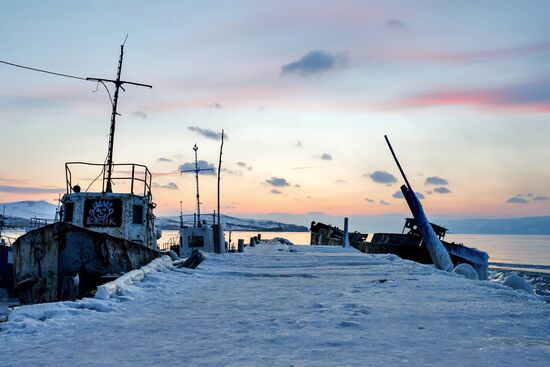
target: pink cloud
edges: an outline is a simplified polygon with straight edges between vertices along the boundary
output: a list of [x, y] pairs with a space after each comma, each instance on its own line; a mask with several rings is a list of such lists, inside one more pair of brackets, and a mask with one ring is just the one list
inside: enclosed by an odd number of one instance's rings
[[423, 52], [413, 52], [412, 54], [413, 58], [422, 61], [445, 63], [458, 63], [479, 62], [516, 57], [533, 54], [548, 52], [550, 51], [550, 41], [538, 43], [523, 46], [503, 48], [497, 48], [484, 50], [470, 51], [451, 53]]
[[520, 113], [527, 113], [531, 112], [542, 113], [546, 113], [550, 112], [550, 76], [536, 81], [532, 81], [498, 88], [459, 90], [440, 90], [421, 92], [383, 105], [382, 109], [397, 109], [436, 106], [467, 106], [494, 111], [510, 111]]

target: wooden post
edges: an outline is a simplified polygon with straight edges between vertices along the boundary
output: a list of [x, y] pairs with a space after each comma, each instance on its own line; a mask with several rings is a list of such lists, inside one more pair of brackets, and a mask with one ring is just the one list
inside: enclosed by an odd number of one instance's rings
[[348, 217], [344, 218], [344, 226], [343, 243], [343, 247], [346, 248], [350, 247], [349, 239], [348, 226]]
[[214, 223], [212, 226], [213, 236], [214, 248], [214, 252], [216, 253], [220, 253], [221, 244], [220, 242], [220, 238], [219, 234], [220, 230], [218, 225]]

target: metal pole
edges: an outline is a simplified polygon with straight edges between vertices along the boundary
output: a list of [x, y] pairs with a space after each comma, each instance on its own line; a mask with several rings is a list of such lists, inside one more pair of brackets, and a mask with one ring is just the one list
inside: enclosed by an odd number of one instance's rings
[[421, 204], [411, 187], [386, 135], [385, 138], [394, 159], [407, 185], [401, 185], [401, 190], [412, 213], [422, 237], [424, 243], [436, 268], [439, 269], [449, 271], [449, 272], [453, 270], [453, 264], [447, 251], [435, 233], [425, 214]]
[[222, 128], [221, 141], [218, 170], [218, 176], [217, 197], [217, 210], [218, 214], [217, 216], [217, 220], [218, 228], [220, 225], [220, 185], [221, 171], [222, 157], [222, 153], [224, 142], [224, 131]]
[[195, 167], [196, 189], [197, 209], [197, 216], [198, 226], [201, 227], [200, 212], [200, 205], [199, 184], [199, 174], [198, 163], [197, 154], [198, 148], [196, 144], [195, 144], [193, 148], [195, 155]]
[[348, 225], [348, 217], [344, 218], [344, 225], [343, 244], [343, 248], [344, 246], [346, 248], [350, 246], [349, 240]]
[[197, 215], [198, 228], [199, 227], [201, 227], [200, 214], [200, 203], [199, 182], [199, 172], [204, 171], [213, 171], [213, 169], [211, 168], [203, 169], [199, 169], [198, 166], [198, 157], [197, 153], [198, 149], [197, 145], [195, 144], [193, 148], [193, 149], [195, 153], [195, 169], [193, 170], [185, 170], [180, 172], [182, 173], [191, 172], [195, 172], [196, 186], [197, 211], [196, 215]]
[[119, 90], [122, 86], [124, 84], [128, 84], [152, 88], [152, 86], [150, 85], [120, 80], [123, 58], [123, 53], [124, 43], [121, 48], [116, 80], [101, 78], [86, 78], [86, 80], [99, 82], [103, 83], [108, 82], [115, 84], [115, 91], [112, 103], [112, 109], [110, 133], [107, 160], [107, 172], [106, 187], [104, 188], [105, 192], [112, 192], [112, 176], [113, 156], [114, 140], [116, 116], [119, 115], [117, 109]]
[[180, 229], [184, 228], [183, 227], [183, 220], [182, 205], [182, 201], [180, 201]]
[[132, 171], [131, 188], [131, 193], [133, 196], [134, 188], [134, 180], [135, 170], [135, 166], [136, 165], [132, 164]]
[[400, 164], [392, 147], [386, 134], [384, 137], [386, 141], [391, 153], [406, 184], [408, 188], [411, 192], [413, 191], [411, 186]]
[[112, 176], [113, 154], [114, 141], [115, 125], [117, 113], [117, 107], [119, 91], [121, 85], [120, 80], [122, 66], [123, 56], [123, 45], [121, 45], [121, 50], [119, 62], [118, 66], [117, 77], [115, 83], [115, 91], [113, 100], [113, 104], [111, 120], [107, 161], [107, 177], [106, 192], [112, 192], [112, 181], [111, 183]]

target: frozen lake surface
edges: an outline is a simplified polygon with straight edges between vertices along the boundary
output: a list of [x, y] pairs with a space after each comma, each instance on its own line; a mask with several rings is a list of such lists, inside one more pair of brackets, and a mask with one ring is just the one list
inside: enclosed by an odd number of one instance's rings
[[390, 255], [368, 255], [340, 247], [260, 245], [241, 254], [210, 255], [196, 270], [174, 269], [166, 258], [157, 260], [142, 280], [118, 288], [118, 295], [107, 299], [94, 299], [20, 307], [11, 313], [8, 322], [1, 324], [0, 339], [1, 364], [8, 366], [215, 366], [376, 366], [399, 365], [432, 366], [500, 366], [504, 365], [545, 366], [550, 359], [550, 307], [543, 299], [493, 283], [468, 280]]

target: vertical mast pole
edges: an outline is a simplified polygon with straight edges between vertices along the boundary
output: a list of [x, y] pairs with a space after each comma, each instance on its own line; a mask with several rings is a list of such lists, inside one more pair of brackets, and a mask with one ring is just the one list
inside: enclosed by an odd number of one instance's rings
[[114, 95], [110, 130], [108, 151], [107, 160], [107, 175], [106, 192], [112, 192], [112, 177], [113, 155], [114, 138], [116, 117], [117, 115], [117, 107], [119, 91], [121, 84], [120, 80], [123, 58], [123, 49], [124, 45], [121, 45], [121, 50], [119, 62], [118, 66], [117, 77], [115, 81], [115, 91]]
[[196, 185], [197, 210], [196, 215], [197, 223], [196, 223], [198, 227], [201, 227], [200, 216], [200, 204], [199, 181], [199, 173], [202, 171], [213, 171], [213, 168], [200, 169], [198, 166], [198, 157], [197, 153], [198, 149], [197, 145], [195, 144], [193, 148], [195, 156], [195, 169], [191, 170], [187, 170], [179, 171], [182, 173], [193, 172], [195, 173]]
[[183, 220], [182, 205], [182, 201], [180, 201], [180, 229], [182, 229], [184, 225], [183, 224]]
[[219, 227], [220, 225], [220, 183], [221, 171], [222, 157], [222, 153], [224, 141], [224, 131], [222, 128], [221, 140], [220, 153], [219, 158], [218, 175], [217, 196], [217, 223]]
[[105, 82], [113, 83], [115, 86], [115, 90], [114, 97], [112, 101], [112, 110], [111, 121], [107, 159], [107, 176], [105, 179], [105, 170], [103, 170], [104, 178], [103, 184], [105, 188], [105, 192], [112, 192], [112, 181], [113, 159], [113, 154], [114, 140], [116, 117], [118, 115], [117, 110], [119, 91], [120, 88], [124, 89], [121, 85], [126, 84], [151, 88], [151, 85], [127, 81], [120, 80], [123, 60], [125, 40], [120, 49], [120, 56], [119, 60], [116, 80], [101, 78], [97, 78], [87, 77], [86, 80], [91, 81], [101, 82], [107, 90], [109, 89], [105, 86]]
[[5, 218], [5, 204], [3, 207], [2, 218], [0, 220], [0, 242], [1, 240], [1, 234], [3, 229]]
[[197, 218], [198, 226], [201, 227], [200, 214], [200, 204], [199, 183], [199, 173], [197, 153], [198, 149], [197, 145], [195, 144], [193, 148], [195, 155], [195, 166], [196, 190], [197, 210]]

